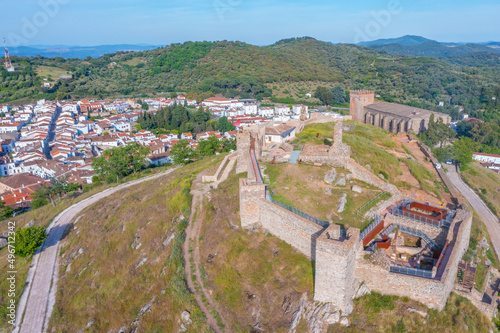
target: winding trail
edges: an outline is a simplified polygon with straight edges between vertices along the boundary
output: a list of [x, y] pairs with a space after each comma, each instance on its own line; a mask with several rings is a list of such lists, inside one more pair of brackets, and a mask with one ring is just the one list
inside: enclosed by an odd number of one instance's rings
[[466, 184], [464, 182], [456, 171], [454, 166], [444, 166], [447, 170], [447, 176], [456, 188], [465, 198], [476, 212], [484, 223], [486, 227], [497, 256], [500, 258], [500, 224], [498, 219], [491, 211], [477, 194]]
[[[200, 261], [198, 244], [197, 240], [201, 224], [198, 217], [201, 210], [203, 197], [206, 191], [195, 190], [191, 190], [192, 197], [192, 205], [191, 209], [190, 222], [186, 230], [186, 238], [183, 245], [186, 277], [188, 288], [195, 297], [196, 302], [207, 319], [207, 323], [214, 332], [219, 333], [223, 332], [221, 328], [218, 325], [217, 321], [203, 301], [201, 294], [202, 293], [211, 306], [213, 303], [213, 299], [206, 297], [203, 284], [200, 278], [199, 267], [199, 261]], [[191, 263], [191, 259], [193, 259], [194, 265], [194, 270], [192, 270]], [[197, 179], [192, 186], [194, 187], [199, 179]], [[193, 248], [193, 252], [189, 250]], [[195, 278], [193, 281], [193, 275]]]
[[67, 208], [54, 218], [52, 222], [47, 229], [48, 236], [42, 246], [35, 254], [33, 258], [32, 264], [29, 270], [25, 288], [21, 297], [18, 307], [16, 317], [16, 327], [13, 332], [30, 333], [46, 332], [55, 301], [59, 268], [58, 255], [60, 242], [67, 228], [75, 217], [84, 209], [100, 200], [105, 198], [123, 189], [164, 176], [172, 172], [177, 168], [173, 168], [155, 175], [135, 180], [104, 190], [85, 199]]
[[[201, 258], [199, 246], [200, 231], [203, 224], [203, 219], [200, 215], [203, 203], [203, 197], [209, 192], [211, 188], [217, 188], [219, 184], [228, 178], [229, 174], [233, 169], [236, 159], [236, 155], [232, 155], [219, 180], [210, 184], [202, 184], [202, 173], [198, 174], [196, 179], [192, 184], [191, 193], [193, 197], [190, 218], [190, 222], [186, 231], [186, 239], [183, 246], [185, 265], [185, 271], [189, 290], [193, 293], [200, 308], [207, 318], [207, 322], [212, 329], [217, 333], [230, 332], [229, 326], [227, 322], [221, 315], [220, 307], [213, 299], [212, 295], [204, 286], [200, 271], [200, 266]], [[217, 321], [208, 307], [209, 307], [217, 312], [224, 328], [220, 328]], [[203, 300], [208, 301], [208, 306]], [[194, 267], [190, 267], [192, 262]]]

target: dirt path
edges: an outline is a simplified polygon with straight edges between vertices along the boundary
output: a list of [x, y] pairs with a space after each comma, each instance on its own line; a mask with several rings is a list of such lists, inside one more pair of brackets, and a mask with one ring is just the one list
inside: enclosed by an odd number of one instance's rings
[[[195, 298], [200, 308], [207, 318], [208, 325], [217, 333], [229, 332], [228, 324], [220, 315], [219, 306], [216, 304], [211, 295], [205, 287], [201, 278], [200, 267], [201, 257], [199, 249], [199, 236], [203, 221], [200, 215], [203, 203], [203, 197], [207, 194], [210, 189], [210, 185], [201, 183], [202, 176], [200, 172], [192, 185], [191, 193], [193, 197], [190, 219], [190, 222], [186, 231], [186, 239], [183, 246], [187, 281], [188, 287], [195, 296]], [[217, 312], [225, 328], [223, 329], [218, 325], [217, 321], [203, 301], [202, 294], [207, 302], [209, 307]], [[191, 266], [191, 259], [193, 259], [194, 271]], [[195, 277], [195, 281], [193, 281], [193, 274]], [[219, 182], [223, 181], [223, 178]]]
[[56, 216], [47, 229], [48, 236], [42, 246], [35, 254], [28, 275], [25, 288], [21, 297], [16, 316], [16, 327], [13, 332], [31, 333], [46, 332], [55, 301], [59, 268], [59, 263], [57, 259], [59, 251], [59, 243], [66, 229], [71, 223], [74, 218], [84, 209], [98, 201], [122, 189], [147, 181], [161, 177], [174, 171], [175, 169], [170, 170], [148, 177], [139, 179], [107, 189], [99, 193], [93, 195], [69, 207]]
[[497, 217], [493, 214], [477, 194], [467, 185], [463, 181], [457, 173], [454, 166], [446, 166], [444, 167], [448, 170], [447, 175], [458, 191], [462, 194], [479, 216], [484, 223], [490, 236], [494, 248], [499, 258], [500, 258], [500, 224]]

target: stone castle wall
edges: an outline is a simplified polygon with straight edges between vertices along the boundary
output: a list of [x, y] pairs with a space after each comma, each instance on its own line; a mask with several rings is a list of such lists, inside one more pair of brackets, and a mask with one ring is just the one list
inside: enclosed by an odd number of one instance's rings
[[340, 225], [330, 225], [321, 235], [317, 240], [316, 245], [316, 254], [314, 300], [324, 302], [332, 302], [341, 310], [343, 314], [350, 314], [353, 309], [353, 300], [355, 293], [354, 286], [356, 266], [356, 254], [362, 246], [359, 240], [359, 229], [351, 228], [347, 229], [347, 239], [340, 237]]
[[[240, 179], [240, 214], [242, 227], [248, 229], [260, 227], [283, 240], [315, 262], [315, 286], [314, 299], [323, 302], [331, 302], [347, 315], [352, 311], [356, 282], [362, 281], [370, 290], [393, 295], [406, 296], [423, 303], [429, 307], [442, 310], [453, 287], [458, 268], [458, 262], [467, 249], [469, 241], [472, 215], [468, 210], [459, 210], [455, 219], [447, 233], [440, 229], [408, 219], [387, 215], [388, 222], [401, 224], [423, 231], [440, 244], [448, 240], [449, 244], [442, 261], [438, 268], [434, 280], [389, 272], [388, 268], [372, 264], [364, 258], [364, 253], [359, 237], [359, 229], [349, 228], [346, 238], [340, 237], [340, 225], [331, 225], [326, 229], [283, 208], [265, 199], [266, 189], [264, 184], [255, 185], [255, 179]], [[395, 186], [381, 179], [349, 157], [351, 148], [341, 142], [342, 128], [336, 126], [334, 147], [328, 152], [326, 164], [345, 168], [351, 172], [353, 177], [380, 188], [392, 194], [392, 202], [402, 199], [400, 192]], [[248, 131], [238, 134], [238, 173], [248, 171], [250, 158], [249, 153], [251, 145], [255, 145], [256, 155], [259, 156], [262, 143], [258, 138], [259, 134]], [[315, 150], [310, 155], [314, 162]]]
[[324, 228], [289, 211], [265, 199], [261, 199], [259, 202], [260, 215], [259, 219], [261, 227], [268, 231], [272, 234], [283, 240], [312, 260], [316, 260], [316, 240]]
[[[364, 251], [359, 251], [357, 255], [356, 279], [362, 280], [368, 287], [372, 291], [400, 296], [407, 296], [426, 305], [431, 308], [442, 310], [446, 304], [447, 299], [450, 293], [453, 288], [458, 269], [458, 263], [467, 249], [469, 241], [472, 218], [472, 213], [467, 210], [457, 210], [457, 215], [449, 230], [447, 238], [449, 245], [446, 251], [445, 259], [438, 268], [438, 273], [435, 279], [430, 279], [417, 277], [395, 273], [391, 273], [388, 269], [373, 264], [364, 258]], [[424, 228], [417, 228], [424, 223], [414, 223], [410, 227], [424, 231], [430, 231]], [[401, 224], [401, 219], [396, 222]]]

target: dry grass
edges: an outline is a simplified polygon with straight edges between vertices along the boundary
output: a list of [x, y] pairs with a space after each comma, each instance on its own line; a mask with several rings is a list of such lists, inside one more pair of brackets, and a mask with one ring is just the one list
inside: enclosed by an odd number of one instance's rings
[[[209, 290], [213, 290], [213, 296], [223, 309], [221, 315], [232, 324], [231, 331], [238, 332], [247, 332], [259, 321], [266, 331], [275, 332], [287, 332], [293, 310], [286, 313], [282, 306], [285, 296], [289, 296], [291, 301], [296, 303], [301, 294], [306, 293], [311, 297], [313, 290], [313, 268], [309, 260], [286, 243], [271, 235], [258, 232], [251, 233], [240, 229], [239, 213], [238, 178], [242, 176], [233, 174], [228, 180], [221, 184], [219, 188], [211, 193], [210, 199], [206, 199], [201, 212], [204, 222], [201, 235], [200, 248], [205, 283]], [[208, 255], [216, 253], [213, 263], [206, 262]]]
[[67, 71], [61, 68], [48, 66], [38, 66], [35, 70], [35, 71], [39, 77], [43, 78], [54, 79], [54, 80], [59, 79], [60, 76], [69, 74]]
[[471, 163], [470, 168], [466, 171], [462, 172], [462, 176], [468, 185], [477, 192], [495, 214], [498, 216], [500, 215], [500, 174], [494, 172], [488, 169], [483, 167], [478, 163]]
[[[86, 209], [77, 223], [63, 242], [60, 253], [61, 267], [56, 303], [51, 321], [52, 330], [56, 332], [75, 332], [86, 326], [88, 322], [95, 321], [89, 331], [106, 332], [112, 329], [116, 330], [125, 325], [130, 328], [136, 318], [140, 318], [139, 331], [156, 332], [173, 332], [179, 329], [179, 319], [183, 310], [190, 310], [193, 321], [189, 329], [195, 333], [208, 330], [204, 317], [186, 288], [181, 248], [185, 237], [184, 229], [188, 224], [175, 217], [189, 216], [191, 203], [190, 187], [196, 173], [218, 162], [219, 158], [202, 160], [182, 168], [167, 176], [140, 184], [132, 188], [122, 190]], [[139, 317], [140, 308], [151, 302], [151, 311]], [[175, 238], [168, 244], [164, 243], [173, 233]], [[137, 238], [135, 249], [131, 246]], [[147, 258], [143, 265], [138, 264]]]
[[[491, 327], [491, 321], [472, 305], [469, 300], [452, 293], [443, 311], [431, 310], [426, 308], [423, 304], [413, 301], [408, 298], [383, 295], [376, 293], [372, 293], [355, 301], [355, 308], [349, 319], [351, 324], [348, 328], [344, 328], [339, 325], [331, 326], [327, 332], [423, 332], [438, 332], [447, 333], [470, 332], [488, 332]], [[425, 319], [418, 314], [407, 311], [409, 307], [425, 311], [430, 315]]]
[[[285, 164], [281, 165], [268, 165], [264, 173], [269, 176], [270, 182], [269, 189], [274, 191], [273, 198], [278, 201], [294, 207], [308, 214], [320, 219], [327, 221], [331, 219], [334, 223], [343, 224], [346, 228], [349, 226], [360, 228], [365, 226], [366, 222], [363, 218], [357, 215], [357, 211], [364, 205], [381, 193], [381, 190], [356, 179], [347, 182], [346, 186], [331, 186], [326, 184], [323, 179], [326, 172], [330, 171], [331, 167], [319, 167], [303, 164]], [[337, 213], [337, 208], [340, 197], [344, 192], [347, 196], [347, 202], [345, 209], [342, 213]], [[364, 191], [359, 194], [351, 191], [352, 185], [359, 185]], [[339, 180], [341, 172], [345, 175], [350, 174], [347, 170], [336, 168]], [[325, 194], [325, 187], [330, 187], [332, 190], [332, 195]], [[361, 213], [366, 213], [366, 209]]]

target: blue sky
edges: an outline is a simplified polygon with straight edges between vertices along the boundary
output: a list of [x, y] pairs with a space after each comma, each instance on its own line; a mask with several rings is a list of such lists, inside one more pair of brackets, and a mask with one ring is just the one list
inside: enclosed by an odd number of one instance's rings
[[180, 1], [158, 0], [16, 0], [3, 3], [0, 19], [0, 35], [6, 36], [9, 44], [26, 45], [44, 44], [89, 45], [132, 43], [161, 45], [192, 40], [237, 40], [259, 45], [267, 45], [283, 38], [299, 36], [311, 36], [324, 41], [353, 43], [357, 41], [396, 37], [408, 34], [419, 35], [436, 40], [457, 42], [462, 41], [478, 42], [491, 40], [500, 41], [500, 26], [497, 22], [500, 5], [499, 0], [478, 0], [474, 1], [458, 0], [361, 0], [339, 1], [255, 0], [188, 0]]

